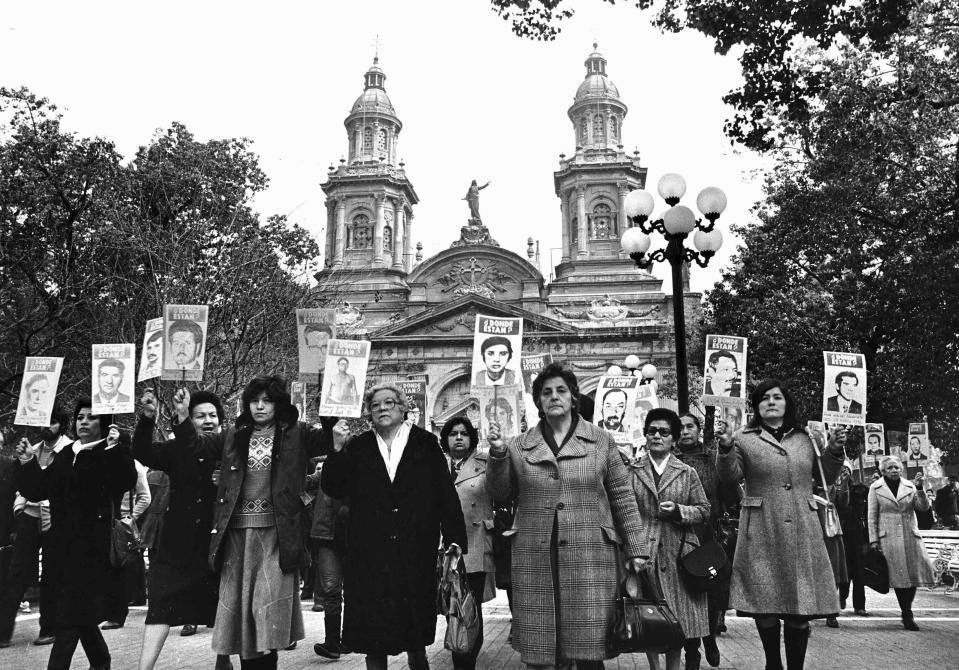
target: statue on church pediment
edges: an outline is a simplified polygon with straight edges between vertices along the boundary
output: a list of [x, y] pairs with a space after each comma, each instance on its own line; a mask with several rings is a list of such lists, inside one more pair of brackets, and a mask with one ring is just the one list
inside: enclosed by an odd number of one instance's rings
[[469, 225], [482, 225], [482, 222], [479, 211], [479, 191], [488, 187], [491, 182], [489, 181], [485, 184], [481, 186], [477, 186], [477, 182], [474, 178], [469, 188], [466, 195], [463, 199], [467, 201], [470, 211]]

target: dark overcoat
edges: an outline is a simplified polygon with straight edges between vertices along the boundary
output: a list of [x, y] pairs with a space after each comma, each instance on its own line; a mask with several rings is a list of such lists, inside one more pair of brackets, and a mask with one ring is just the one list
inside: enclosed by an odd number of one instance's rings
[[437, 553], [441, 537], [444, 544], [455, 543], [466, 549], [467, 541], [462, 511], [444, 456], [434, 435], [413, 425], [394, 479], [391, 483], [373, 431], [368, 431], [354, 438], [340, 452], [329, 455], [322, 470], [321, 487], [332, 499], [350, 499], [347, 554], [344, 563], [344, 644], [361, 653], [374, 654], [397, 654], [404, 651], [420, 649], [433, 643], [436, 629]]
[[[328, 452], [331, 442], [322, 440], [322, 430], [297, 421], [298, 415], [295, 408], [290, 408], [290, 413], [276, 420], [270, 471], [271, 492], [280, 556], [280, 567], [283, 572], [289, 572], [309, 565], [309, 551], [305, 544], [304, 529], [310, 527], [307, 506], [309, 499], [304, 493], [305, 475], [308, 459]], [[195, 450], [195, 458], [215, 460], [221, 459], [221, 472], [214, 506], [209, 555], [210, 568], [219, 573], [222, 560], [220, 548], [231, 518], [239, 501], [253, 429], [253, 424], [243, 422], [228, 430], [217, 434], [198, 434], [192, 422], [188, 420], [174, 426], [175, 439], [181, 444]]]
[[917, 527], [916, 510], [928, 510], [930, 506], [929, 500], [924, 494], [920, 495], [912, 482], [904, 479], [900, 480], [897, 494], [893, 494], [882, 476], [870, 486], [868, 498], [868, 525], [870, 542], [879, 542], [889, 569], [889, 583], [891, 588], [904, 588], [935, 585], [935, 579], [932, 565]]
[[[607, 657], [606, 639], [612, 620], [621, 567], [620, 544], [627, 558], [643, 556], [642, 524], [624, 463], [608, 432], [580, 419], [573, 435], [554, 457], [538, 425], [511, 441], [505, 456], [489, 455], [486, 484], [494, 500], [518, 499], [512, 534], [513, 643], [524, 663], [556, 665], [557, 645], [564, 659], [599, 660]], [[554, 522], [557, 530], [558, 588], [553, 584], [550, 551]], [[559, 599], [559, 631], [556, 619], [556, 595]]]
[[[794, 429], [786, 433], [781, 443], [761, 428], [745, 428], [734, 434], [734, 445], [727, 453], [718, 455], [718, 471], [722, 480], [730, 484], [745, 479], [746, 494], [741, 501], [738, 540], [734, 558], [729, 606], [747, 614], [773, 614], [803, 617], [824, 617], [839, 612], [839, 602], [818, 513], [819, 506], [813, 496], [813, 478], [819, 479], [815, 448], [804, 430]], [[827, 480], [834, 481], [844, 457], [827, 450], [823, 455], [823, 467]]]
[[110, 542], [112, 509], [119, 509], [120, 498], [136, 485], [137, 474], [130, 449], [122, 446], [107, 449], [103, 443], [75, 455], [69, 444], [59, 451], [47, 468], [41, 469], [36, 458], [18, 467], [18, 488], [23, 496], [33, 502], [49, 499], [51, 522], [48, 539], [51, 557], [44, 556], [44, 579], [51, 579], [52, 588], [57, 595], [50, 617], [53, 628], [96, 625], [104, 620], [111, 588]]
[[165, 472], [169, 477], [168, 507], [164, 517], [159, 540], [156, 546], [151, 549], [151, 558], [181, 568], [197, 564], [206, 565], [211, 535], [214, 501], [216, 490], [211, 481], [211, 475], [216, 465], [216, 459], [198, 457], [193, 450], [177, 444], [175, 440], [153, 442], [155, 419], [142, 417], [136, 426], [133, 439], [133, 454], [135, 459], [148, 468]]

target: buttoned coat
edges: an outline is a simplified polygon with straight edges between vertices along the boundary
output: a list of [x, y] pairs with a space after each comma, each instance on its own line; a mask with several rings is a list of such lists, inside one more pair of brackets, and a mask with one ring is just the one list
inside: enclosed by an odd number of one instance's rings
[[[620, 540], [627, 558], [642, 556], [642, 524], [624, 463], [608, 433], [580, 419], [573, 435], [554, 457], [538, 425], [511, 441], [504, 456], [489, 455], [486, 486], [494, 500], [518, 499], [512, 534], [513, 643], [524, 663], [556, 664], [557, 646], [563, 659], [600, 660], [607, 657], [606, 640], [612, 619], [621, 568]], [[553, 583], [550, 554], [554, 523], [556, 527], [558, 586]], [[555, 617], [559, 612], [559, 631]]]
[[493, 509], [492, 500], [486, 488], [487, 455], [474, 449], [460, 468], [454, 483], [463, 513], [469, 549], [468, 554], [464, 557], [467, 573], [483, 572], [492, 574], [496, 572], [493, 556]]
[[[655, 481], [652, 464], [647, 454], [630, 466], [633, 487], [640, 515], [645, 521], [643, 536], [643, 551], [651, 557], [652, 568], [658, 579], [667, 602], [680, 621], [687, 640], [709, 635], [708, 604], [706, 593], [693, 593], [687, 589], [678, 572], [678, 560], [701, 544], [695, 530], [710, 521], [710, 504], [695, 469], [672, 456], [668, 460], [658, 485]], [[681, 518], [676, 522], [657, 519], [660, 502], [676, 502]]]
[[456, 543], [469, 552], [462, 511], [445, 458], [434, 435], [413, 425], [392, 483], [372, 430], [354, 437], [340, 452], [329, 455], [322, 470], [320, 487], [332, 498], [349, 500], [348, 542], [344, 568], [344, 619], [343, 642], [355, 651], [370, 654], [397, 654], [403, 651], [419, 649], [434, 643], [436, 625], [437, 551], [441, 536], [444, 544]]
[[915, 511], [929, 510], [930, 504], [926, 495], [920, 496], [911, 481], [900, 479], [897, 494], [893, 494], [883, 477], [870, 485], [868, 500], [869, 543], [878, 542], [888, 565], [890, 588], [906, 588], [918, 586], [932, 586], [935, 582], [933, 568], [924, 547], [917, 525]]
[[[762, 428], [745, 428], [734, 434], [734, 444], [727, 453], [718, 455], [717, 462], [720, 479], [729, 484], [745, 479], [746, 494], [741, 501], [738, 540], [734, 558], [729, 606], [749, 615], [773, 614], [817, 618], [838, 613], [839, 603], [812, 488], [813, 479], [819, 477], [815, 448], [805, 431], [798, 429], [788, 430], [781, 443]], [[842, 463], [842, 456], [826, 450], [822, 456], [825, 475], [830, 483], [834, 481]]]

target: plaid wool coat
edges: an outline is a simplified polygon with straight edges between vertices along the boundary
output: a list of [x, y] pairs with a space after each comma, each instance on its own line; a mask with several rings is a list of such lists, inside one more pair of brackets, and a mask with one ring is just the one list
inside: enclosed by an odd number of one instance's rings
[[[616, 447], [606, 432], [580, 419], [573, 435], [555, 458], [538, 425], [512, 441], [504, 457], [489, 456], [486, 485], [494, 500], [503, 501], [516, 494], [518, 501], [513, 528], [505, 533], [512, 535], [513, 643], [525, 664], [556, 664], [558, 650], [561, 659], [598, 660], [608, 657], [606, 638], [611, 624], [623, 557], [642, 557], [642, 525], [626, 469]], [[555, 520], [557, 526], [558, 588], [553, 582], [550, 558], [550, 543]]]

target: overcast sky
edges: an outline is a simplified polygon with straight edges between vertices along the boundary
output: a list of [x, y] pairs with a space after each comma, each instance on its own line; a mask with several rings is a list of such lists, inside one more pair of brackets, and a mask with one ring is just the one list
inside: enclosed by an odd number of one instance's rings
[[[647, 187], [651, 192], [662, 173], [680, 172], [690, 185], [684, 202], [694, 208], [696, 193], [708, 184], [725, 188], [731, 204], [719, 222], [727, 243], [707, 270], [693, 270], [693, 289], [705, 290], [715, 282], [735, 243], [726, 232], [728, 222], [749, 222], [749, 208], [760, 198], [763, 160], [730, 144], [721, 129], [730, 112], [720, 98], [741, 81], [736, 58], [715, 56], [710, 43], [698, 34], [662, 35], [649, 26], [649, 17], [624, 1], [613, 7], [599, 0], [577, 0], [577, 12], [555, 42], [541, 43], [515, 37], [485, 0], [365, 0], [301, 2], [38, 2], [0, 1], [0, 86], [26, 86], [56, 103], [65, 114], [65, 127], [82, 134], [108, 136], [128, 158], [159, 129], [181, 121], [201, 140], [238, 136], [251, 138], [272, 185], [256, 202], [262, 214], [283, 213], [313, 232], [322, 246], [325, 223], [323, 183], [329, 165], [348, 153], [343, 121], [363, 87], [363, 75], [372, 63], [377, 35], [387, 91], [404, 126], [397, 147], [421, 202], [415, 209], [412, 242], [422, 241], [427, 258], [450, 245], [469, 216], [463, 197], [471, 179], [493, 182], [481, 195], [482, 218], [501, 245], [525, 256], [527, 236], [541, 241], [543, 274], [550, 276], [550, 250], [560, 246], [560, 208], [552, 185], [559, 154], [574, 152], [574, 133], [566, 112], [585, 73], [584, 62], [595, 39], [608, 62], [607, 71], [629, 109], [622, 130], [627, 150], [638, 148], [649, 173]], [[653, 272], [667, 277], [666, 267]]]

